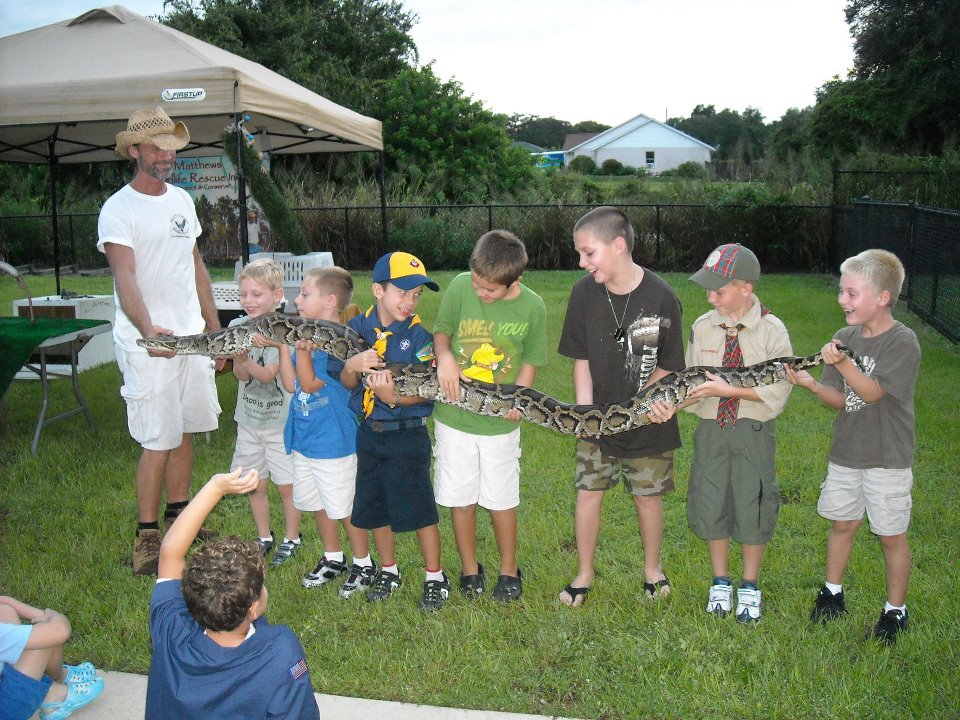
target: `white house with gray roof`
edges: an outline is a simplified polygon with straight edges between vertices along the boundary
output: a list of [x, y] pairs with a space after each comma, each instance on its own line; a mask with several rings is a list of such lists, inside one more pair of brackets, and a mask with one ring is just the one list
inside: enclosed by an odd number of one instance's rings
[[565, 151], [565, 166], [577, 156], [589, 156], [599, 168], [606, 159], [614, 159], [626, 166], [648, 168], [653, 174], [676, 168], [684, 162], [694, 161], [701, 165], [708, 163], [715, 148], [677, 129], [644, 115], [639, 115], [624, 123], [594, 135]]

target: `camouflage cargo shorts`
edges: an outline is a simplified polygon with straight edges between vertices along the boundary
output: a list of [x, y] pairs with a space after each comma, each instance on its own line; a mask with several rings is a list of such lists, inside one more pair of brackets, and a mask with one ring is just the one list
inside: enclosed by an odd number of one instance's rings
[[626, 489], [630, 494], [638, 496], [658, 496], [667, 494], [675, 490], [674, 475], [674, 450], [638, 458], [619, 458], [602, 453], [598, 444], [580, 440], [577, 444], [576, 473], [575, 487], [579, 490], [605, 491], [614, 487], [622, 480]]

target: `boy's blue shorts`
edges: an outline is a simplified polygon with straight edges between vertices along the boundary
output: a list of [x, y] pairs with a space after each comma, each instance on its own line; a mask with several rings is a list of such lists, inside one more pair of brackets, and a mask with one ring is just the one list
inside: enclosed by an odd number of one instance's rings
[[354, 526], [363, 529], [372, 529], [388, 526], [395, 532], [415, 531], [439, 523], [439, 518], [430, 477], [432, 450], [429, 434], [425, 425], [413, 428], [379, 432], [373, 430], [368, 423], [361, 423], [357, 433], [357, 471], [356, 490], [351, 521]]
[[0, 720], [27, 720], [33, 716], [43, 701], [52, 683], [52, 678], [46, 675], [39, 680], [30, 677], [18, 671], [10, 665], [6, 665], [0, 675]]

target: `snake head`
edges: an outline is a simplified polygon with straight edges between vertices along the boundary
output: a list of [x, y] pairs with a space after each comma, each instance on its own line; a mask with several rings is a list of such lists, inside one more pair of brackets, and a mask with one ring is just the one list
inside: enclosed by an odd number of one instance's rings
[[165, 335], [161, 334], [150, 338], [140, 338], [135, 341], [138, 345], [149, 350], [156, 350], [168, 352], [177, 352], [177, 338], [172, 335]]

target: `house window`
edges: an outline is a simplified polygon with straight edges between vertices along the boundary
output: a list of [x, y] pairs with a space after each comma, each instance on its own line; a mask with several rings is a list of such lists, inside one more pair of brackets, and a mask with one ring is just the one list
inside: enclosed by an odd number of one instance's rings
[[646, 157], [646, 166], [653, 166], [655, 163], [655, 151], [646, 151], [645, 155]]

